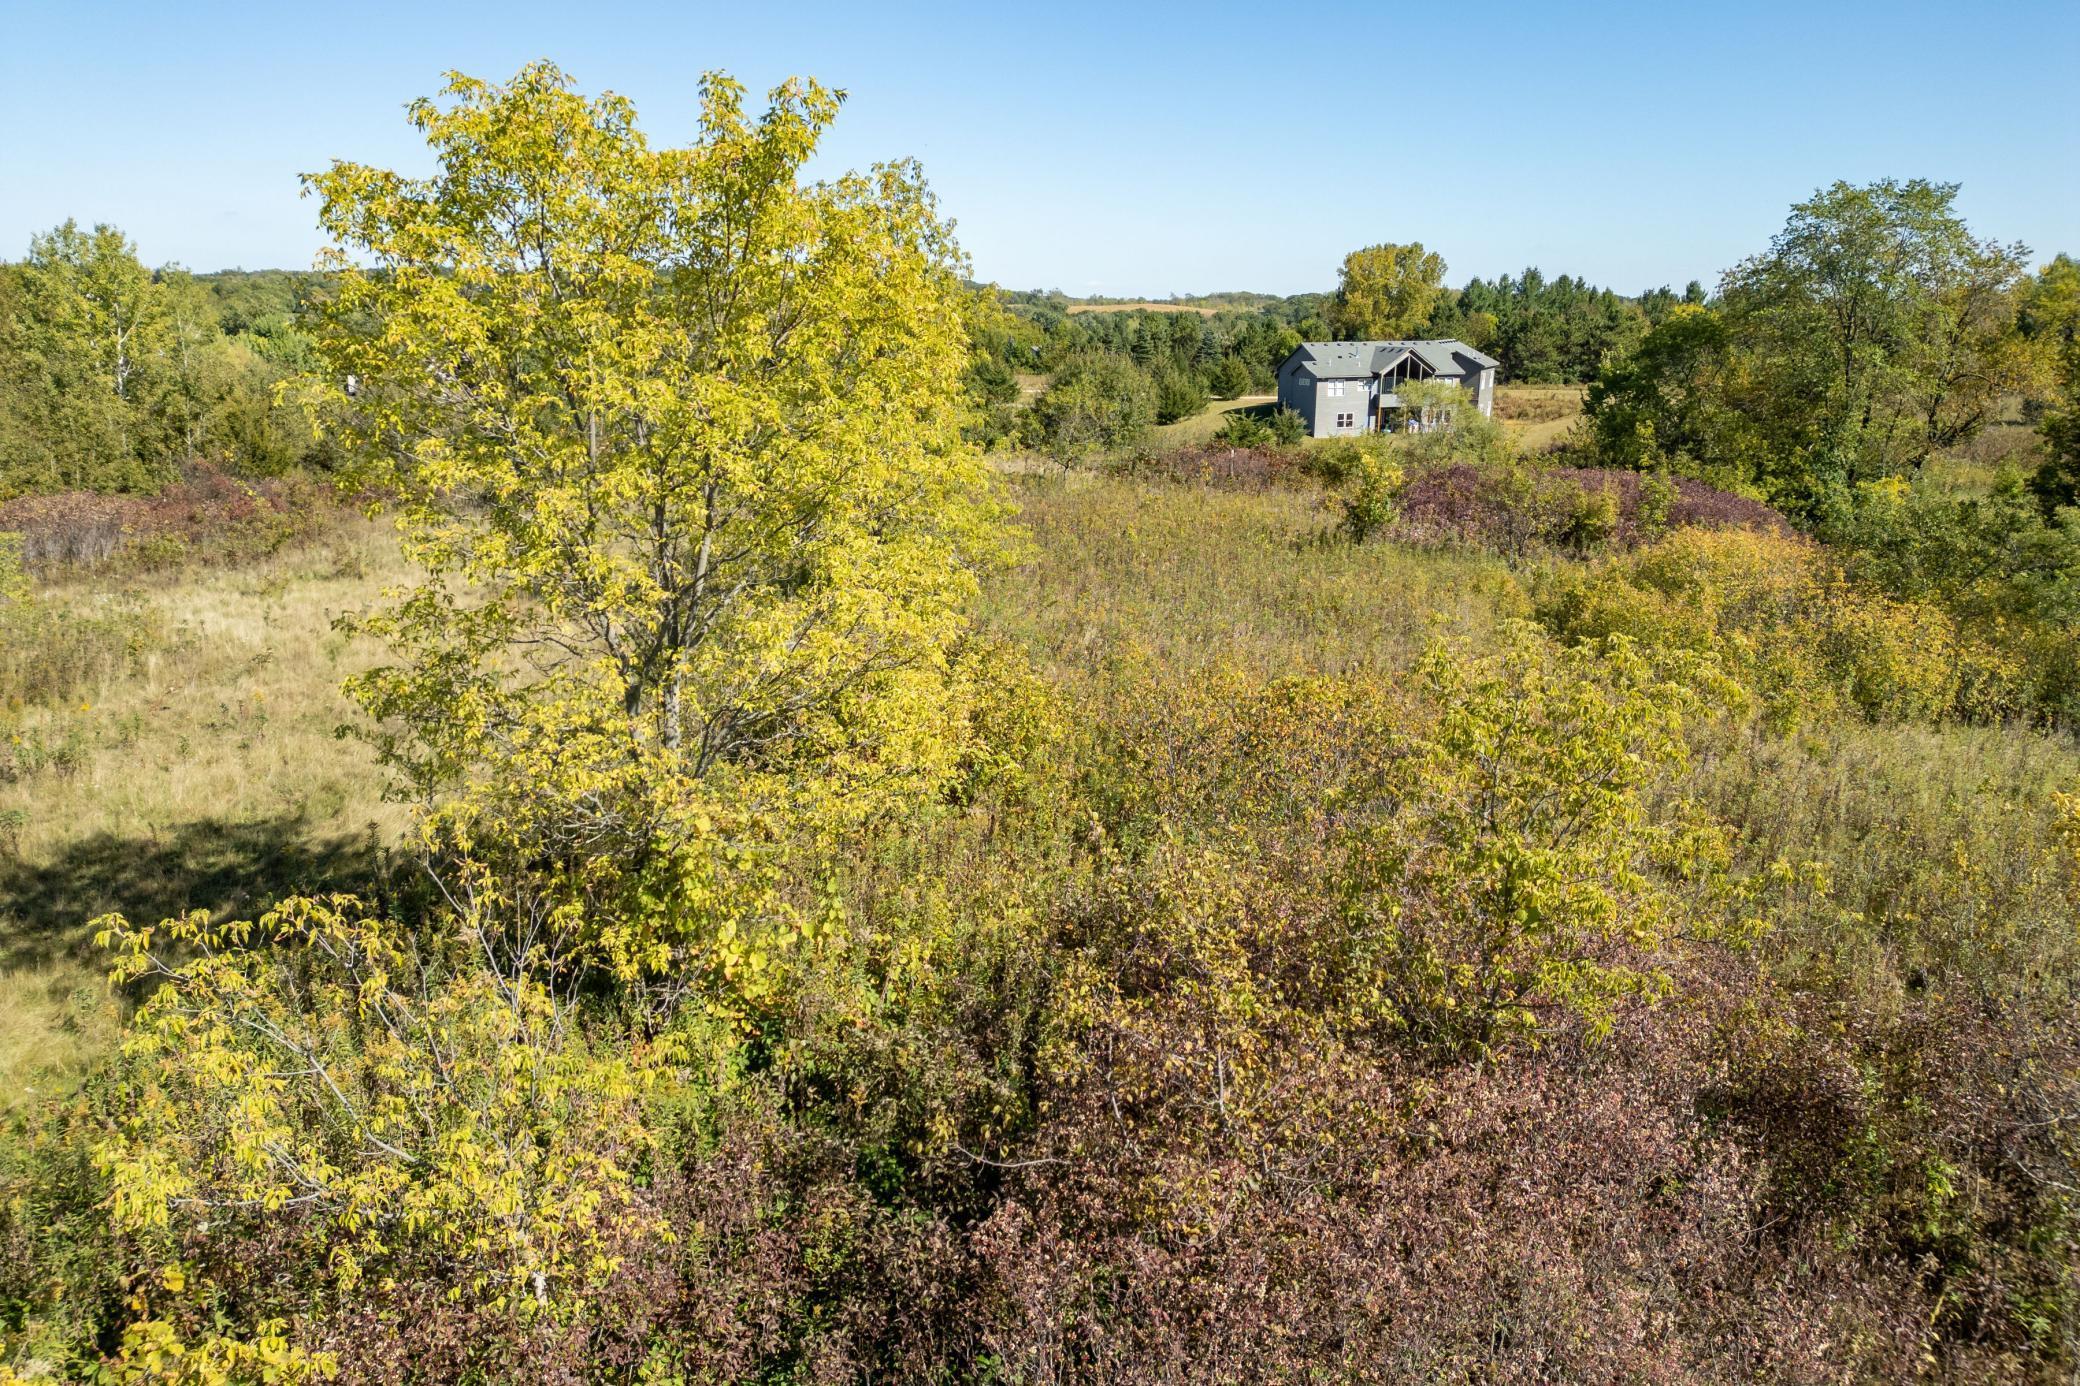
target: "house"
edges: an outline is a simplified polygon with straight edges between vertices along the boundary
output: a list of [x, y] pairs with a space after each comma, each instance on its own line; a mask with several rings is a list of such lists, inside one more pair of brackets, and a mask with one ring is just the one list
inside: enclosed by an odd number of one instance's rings
[[1406, 427], [1421, 427], [1424, 421], [1402, 419], [1397, 387], [1410, 380], [1433, 380], [1452, 384], [1468, 391], [1482, 414], [1491, 416], [1497, 361], [1458, 340], [1305, 342], [1288, 356], [1277, 372], [1278, 404], [1300, 414], [1313, 437], [1347, 436]]

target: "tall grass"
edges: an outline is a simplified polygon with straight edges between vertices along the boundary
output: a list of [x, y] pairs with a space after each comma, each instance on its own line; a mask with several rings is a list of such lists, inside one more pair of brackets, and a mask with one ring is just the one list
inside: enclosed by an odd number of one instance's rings
[[[1410, 677], [1439, 633], [1467, 654], [1534, 648], [1520, 568], [1489, 552], [1347, 542], [1332, 497], [1159, 479], [1033, 474], [1006, 479], [1029, 539], [1025, 561], [988, 582], [977, 613], [985, 634], [1021, 647], [1046, 680], [999, 660], [994, 763], [938, 817], [832, 850], [857, 947], [832, 951], [801, 984], [855, 999], [793, 1030], [721, 1114], [696, 1082], [669, 1120], [672, 1160], [649, 1193], [684, 1236], [629, 1257], [603, 1322], [781, 1363], [839, 1307], [833, 1338], [891, 1379], [926, 1379], [974, 1345], [1006, 1379], [1201, 1380], [1277, 1367], [1290, 1380], [1345, 1352], [1399, 1376], [1554, 1378], [1897, 1379], [1913, 1368], [1961, 1379], [2066, 1379], [2080, 1324], [2074, 1224], [2059, 1189], [2080, 1180], [2073, 1122], [2080, 820], [2059, 795], [2080, 785], [2072, 738], [1995, 725], [1816, 717], [1795, 728], [1687, 706], [1688, 768], [1617, 745], [1604, 769], [1642, 785], [1637, 837], [1603, 895], [1616, 923], [1655, 909], [1656, 984], [1614, 1005], [1607, 1039], [1566, 1030], [1490, 1063], [1442, 1056], [1359, 982], [1429, 965], [1400, 941], [1451, 919], [1461, 868], [1430, 875], [1404, 841], [1444, 855], [1493, 828], [1497, 747], [1515, 736], [1526, 841], [1493, 861], [1530, 863], [1566, 833], [1539, 816], [1578, 786], [1539, 779], [1597, 737], [1608, 701], [1554, 703], [1555, 685]], [[130, 611], [153, 635], [134, 658], [95, 665], [10, 713], [20, 734], [63, 748], [0, 788], [14, 830], [0, 862], [0, 1102], [15, 1107], [70, 1080], [108, 1043], [115, 1017], [78, 931], [98, 909], [255, 911], [274, 892], [354, 882], [400, 822], [363, 747], [340, 739], [340, 678], [374, 656], [332, 634], [331, 619], [405, 571], [383, 535], [355, 525], [251, 566], [189, 572], [156, 591], [86, 580], [39, 595], [54, 612]], [[433, 1298], [395, 1300], [354, 1343], [475, 1344], [513, 1326]], [[299, 1294], [314, 1271], [257, 1241], [256, 1303]], [[577, 1333], [573, 1361], [615, 1361]], [[1450, 750], [1451, 779], [1416, 773]]]
[[1354, 667], [1403, 668], [1413, 661], [1434, 629], [1476, 634], [1529, 609], [1504, 563], [1482, 555], [1425, 555], [1387, 545], [1352, 545], [1335, 538], [1340, 512], [1312, 491], [1238, 492], [1187, 484], [1070, 475], [1017, 477], [1013, 492], [1032, 543], [1031, 561], [994, 582], [984, 598], [983, 619], [1058, 672], [1091, 667], [1126, 646], [1187, 668], [1222, 662], [1272, 672], [1334, 672]]
[[245, 566], [184, 568], [149, 587], [116, 586], [108, 576], [82, 576], [32, 594], [38, 638], [0, 646], [0, 1108], [82, 1064], [104, 1042], [113, 1012], [84, 926], [100, 912], [249, 911], [315, 881], [349, 881], [366, 869], [371, 845], [395, 838], [401, 810], [382, 801], [381, 782], [363, 743], [335, 735], [350, 714], [339, 680], [370, 657], [330, 629], [335, 615], [367, 604], [405, 567], [385, 532], [355, 520], [307, 544]]

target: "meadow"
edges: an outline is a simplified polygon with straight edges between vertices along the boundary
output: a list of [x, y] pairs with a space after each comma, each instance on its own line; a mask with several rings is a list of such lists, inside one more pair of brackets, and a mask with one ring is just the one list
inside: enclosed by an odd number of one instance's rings
[[[47, 583], [38, 595], [62, 623], [85, 624], [117, 615], [116, 647], [61, 684], [62, 696], [14, 698], [0, 780], [0, 936], [7, 940], [0, 990], [0, 1102], [11, 1110], [76, 1081], [112, 1040], [120, 1016], [87, 922], [111, 910], [150, 919], [202, 908], [219, 918], [250, 917], [283, 895], [327, 885], [365, 889], [408, 822], [363, 741], [339, 733], [357, 717], [339, 682], [376, 658], [372, 647], [333, 628], [341, 614], [366, 609], [410, 572], [389, 529], [339, 510], [315, 537], [249, 563], [152, 571], [76, 570]], [[1282, 490], [1246, 493], [1042, 470], [1019, 480], [1020, 507], [1035, 557], [988, 588], [977, 617], [1062, 676], [1127, 647], [1187, 666], [1236, 660], [1262, 670], [1408, 664], [1439, 618], [1476, 632], [1523, 603], [1499, 563], [1321, 543], [1333, 517], [1320, 493]], [[37, 650], [14, 645], [6, 674], [12, 689], [32, 687]]]
[[[1545, 1051], [1406, 1073], [1314, 1030], [1307, 987], [1280, 957], [1308, 932], [1225, 943], [1165, 917], [1101, 922], [1146, 880], [1186, 910], [1332, 911], [1302, 930], [1345, 929], [1326, 900], [1340, 803], [1426, 735], [1439, 648], [1510, 662], [1544, 593], [1596, 560], [1560, 549], [1506, 553], [1476, 543], [1346, 537], [1340, 491], [1300, 478], [1206, 484], [1162, 472], [1045, 467], [999, 473], [1022, 535], [1020, 562], [990, 578], [971, 610], [977, 640], [1014, 649], [1066, 723], [1025, 733], [1024, 768], [951, 817], [853, 852], [845, 888], [867, 962], [888, 948], [928, 950], [876, 982], [901, 1016], [890, 1053], [813, 1061], [863, 1093], [896, 1080], [884, 1063], [925, 1065], [847, 1121], [903, 1125], [914, 1082], [958, 1124], [969, 1084], [997, 1114], [937, 1155], [924, 1135], [918, 1180], [1011, 1179], [987, 1200], [1106, 1198], [1157, 1198], [1140, 1233], [1185, 1263], [1136, 1269], [1123, 1297], [1255, 1293], [1248, 1227], [1264, 1216], [1323, 1220], [1312, 1237], [1348, 1258], [1346, 1214], [1264, 1187], [1215, 1249], [1191, 1229], [1198, 1181], [1314, 1138], [1367, 1150], [1377, 1119], [1291, 1085], [1405, 1083], [1441, 1154], [1402, 1173], [1463, 1207], [1459, 1219], [1405, 1229], [1438, 1274], [1464, 1278], [1462, 1309], [1364, 1330], [1415, 1370], [1447, 1370], [1508, 1315], [1507, 1361], [1591, 1367], [1619, 1331], [1648, 1333], [1646, 1356], [1680, 1375], [1734, 1376], [1778, 1333], [1795, 1377], [1832, 1359], [1831, 1332], [1862, 1336], [1859, 1361], [1891, 1364], [1931, 1351], [1960, 1372], [2004, 1376], [2058, 1340], [2076, 1287], [2026, 1241], [2067, 1236], [2057, 1214], [2028, 1201], [2058, 1147], [2016, 1133], [2060, 1093], [2067, 1065], [2043, 1016], [2070, 1006], [2079, 833], [2059, 794], [2080, 781], [2080, 752], [2067, 734], [1926, 718], [1815, 717], [1787, 732], [1733, 711], [1696, 714], [1677, 771], [1639, 778], [1641, 822], [1722, 824], [1724, 859], [1684, 909], [1693, 941], [1655, 944], [1668, 996], [1615, 997], [1616, 1038], [1600, 1047], [1560, 1018], [1541, 1022]], [[189, 909], [248, 919], [286, 892], [338, 887], [383, 896], [406, 819], [362, 741], [335, 733], [354, 718], [338, 683], [377, 655], [333, 624], [410, 574], [388, 530], [340, 511], [296, 543], [244, 562], [153, 571], [71, 571], [43, 582], [35, 599], [66, 622], [108, 631], [101, 658], [40, 682], [16, 649], [10, 722], [17, 745], [0, 801], [14, 827], [0, 880], [8, 939], [4, 1084], [16, 1120], [72, 1090], [109, 1051], [136, 993], [109, 989], [84, 921], [110, 908], [144, 921]], [[977, 1025], [1068, 1036], [1027, 991], [1038, 985], [1115, 1042], [1301, 1045], [1292, 1062], [1229, 1080], [1270, 1126], [1260, 1135], [1193, 1133], [1189, 1108], [1119, 1072], [1147, 1111], [1129, 1124], [1153, 1147], [1112, 1148], [1106, 1125], [1050, 1134], [1093, 1099], [1075, 1065], [1020, 1097]], [[1123, 1253], [1092, 1244], [1090, 1266], [1001, 1212], [983, 1226], [988, 1293], [939, 1310], [942, 1334], [1021, 1345], [1023, 1372], [1042, 1370], [1056, 1319], [1019, 1296], [1065, 1294]], [[1633, 1327], [1622, 1239], [1698, 1236], [1720, 1217], [1782, 1222], [1740, 1257], [1721, 1246], [1653, 1296], [1760, 1275], [1784, 1295], [1824, 1281], [1847, 1295], [1816, 1316], [1739, 1295], [1705, 1318]], [[877, 1360], [900, 1363], [901, 1258], [927, 1255], [903, 1234], [840, 1277]], [[1256, 1312], [1202, 1305], [1234, 1321], [1084, 1343], [1102, 1376], [1149, 1352], [1238, 1351]], [[1299, 1366], [1319, 1352], [1344, 1286], [1301, 1278], [1275, 1313]], [[1569, 1305], [1571, 1348], [1540, 1335], [1494, 1298], [1525, 1274]], [[1670, 1209], [1681, 1227], [1625, 1232], [1673, 1161], [1718, 1205]], [[1073, 980], [1115, 946], [1131, 948], [1139, 1000]], [[1234, 970], [1217, 994], [1270, 1011], [1198, 1016], [1194, 977], [1207, 968]], [[1488, 1106], [1523, 1124], [1506, 1147], [1463, 1123]], [[1348, 1211], [1381, 1218], [1356, 1176], [1323, 1169]], [[1541, 1270], [1519, 1260], [1565, 1225], [1575, 1250]], [[1532, 1192], [1498, 1202], [1483, 1173], [1496, 1159]], [[1653, 1145], [1666, 1122], [1691, 1130], [1702, 1158]], [[1232, 876], [1233, 901], [1195, 904], [1205, 871]], [[972, 932], [913, 934], [925, 919], [975, 911]], [[960, 1155], [993, 1131], [1008, 1175]], [[1490, 1266], [1475, 1249], [1494, 1234], [1531, 1240]], [[1573, 1180], [1607, 1181], [1613, 1206], [1579, 1206]], [[897, 1236], [858, 1207], [852, 1237]], [[802, 1319], [781, 1358], [821, 1340]], [[1319, 1103], [1319, 1137], [1289, 1127]], [[546, 1352], [538, 1324], [512, 1350]]]
[[39, 593], [56, 626], [105, 632], [99, 651], [56, 681], [31, 675], [58, 652], [31, 642], [11, 645], [5, 675], [13, 695], [0, 760], [0, 934], [6, 941], [0, 1001], [0, 1104], [10, 1109], [75, 1080], [111, 1036], [114, 1018], [104, 959], [90, 943], [88, 921], [113, 909], [159, 918], [201, 908], [222, 916], [252, 912], [314, 880], [363, 885], [403, 824], [362, 742], [336, 734], [352, 713], [338, 686], [365, 656], [331, 628], [337, 614], [367, 606], [402, 569], [390, 532], [337, 511], [317, 537], [250, 563], [68, 573]]
[[[737, 82], [711, 73], [692, 150], [650, 146], [625, 103], [538, 61], [497, 84], [460, 75], [411, 114], [437, 172], [405, 179], [340, 160], [306, 183], [336, 257], [312, 275], [155, 272], [115, 227], [54, 227], [0, 282], [0, 1382], [1058, 1383], [2067, 1381], [2080, 1356], [2080, 381], [2080, 267], [1968, 236], [1946, 184], [1832, 185], [1720, 282], [1626, 295], [1535, 270], [1446, 290], [1442, 257], [1413, 243], [1352, 251], [1334, 294], [1109, 304], [975, 286], [917, 170], [805, 180], [842, 93], [795, 81], [754, 117]], [[1321, 441], [1263, 394], [1299, 341], [1417, 335], [1483, 344], [1505, 377], [1492, 419], [1441, 380], [1396, 386], [1421, 428]], [[1878, 323], [1818, 310], [1881, 283]]]

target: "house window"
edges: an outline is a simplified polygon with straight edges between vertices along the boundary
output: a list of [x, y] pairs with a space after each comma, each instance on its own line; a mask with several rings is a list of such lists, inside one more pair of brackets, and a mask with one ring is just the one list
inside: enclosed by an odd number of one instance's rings
[[1341, 428], [1349, 428], [1354, 426], [1354, 414], [1346, 412], [1336, 414], [1336, 427]]
[[1340, 381], [1327, 382], [1326, 393], [1328, 397], [1341, 397], [1344, 391], [1344, 383]]

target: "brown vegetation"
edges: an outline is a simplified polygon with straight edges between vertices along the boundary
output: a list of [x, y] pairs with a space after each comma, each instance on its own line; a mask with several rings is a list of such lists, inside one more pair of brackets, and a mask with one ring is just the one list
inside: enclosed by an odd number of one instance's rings
[[310, 530], [334, 504], [324, 487], [304, 476], [242, 480], [206, 463], [183, 464], [177, 482], [151, 495], [74, 492], [22, 496], [0, 503], [0, 531], [21, 535], [21, 560], [31, 571], [47, 574], [66, 568], [90, 568], [119, 560], [140, 567], [166, 566], [191, 559], [248, 558], [269, 552]]

